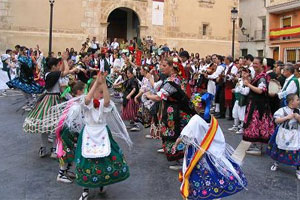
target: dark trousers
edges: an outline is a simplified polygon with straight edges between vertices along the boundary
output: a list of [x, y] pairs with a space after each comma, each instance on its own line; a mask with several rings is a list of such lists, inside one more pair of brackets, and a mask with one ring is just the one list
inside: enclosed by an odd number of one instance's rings
[[225, 117], [226, 110], [225, 103], [225, 88], [224, 84], [222, 85], [220, 85], [219, 88], [219, 95], [220, 93], [219, 97], [220, 111], [220, 116]]

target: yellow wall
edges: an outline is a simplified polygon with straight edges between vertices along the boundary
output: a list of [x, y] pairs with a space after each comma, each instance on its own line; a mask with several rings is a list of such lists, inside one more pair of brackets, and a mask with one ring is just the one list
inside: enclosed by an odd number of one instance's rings
[[[168, 43], [171, 47], [183, 48], [195, 52], [200, 52], [203, 56], [207, 53], [212, 53], [229, 54], [231, 51], [231, 45], [232, 23], [230, 19], [230, 10], [234, 7], [238, 7], [238, 0], [210, 0], [201, 2], [197, 0], [166, 0], [164, 12], [164, 26], [152, 26], [152, 0], [60, 0], [56, 0], [54, 6], [53, 35], [53, 52], [61, 51], [67, 47], [73, 47], [79, 50], [82, 43], [87, 36], [91, 37], [95, 35], [100, 42], [106, 38], [107, 18], [112, 10], [119, 7], [126, 7], [132, 9], [138, 14], [141, 21], [141, 37], [151, 36], [160, 44]], [[50, 12], [48, 0], [0, 0], [0, 7], [6, 8], [7, 12], [0, 13], [0, 51], [4, 51], [7, 48], [11, 48], [16, 44], [26, 45], [30, 47], [34, 47], [38, 43], [44, 52], [48, 52], [49, 12]], [[209, 23], [208, 32], [207, 36], [202, 35], [202, 23]]]

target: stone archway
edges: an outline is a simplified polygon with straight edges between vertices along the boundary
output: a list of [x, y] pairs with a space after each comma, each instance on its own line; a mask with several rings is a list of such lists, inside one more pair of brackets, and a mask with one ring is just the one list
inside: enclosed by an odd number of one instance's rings
[[133, 40], [140, 37], [140, 32], [140, 21], [139, 17], [136, 13], [136, 12], [131, 9], [130, 9], [122, 7], [121, 8], [117, 8], [110, 13], [107, 20], [108, 25], [107, 28], [107, 37], [111, 42], [114, 38], [118, 38], [120, 40], [128, 40], [126, 41]]
[[110, 14], [115, 10], [119, 8], [123, 8], [132, 10], [136, 14], [139, 21], [139, 31], [140, 37], [144, 37], [148, 28], [147, 23], [148, 25], [147, 16], [147, 12], [145, 12], [148, 8], [148, 1], [142, 1], [122, 0], [117, 1], [119, 2], [111, 1], [102, 1], [101, 5], [101, 9], [102, 11], [100, 17], [100, 38], [106, 39], [105, 38], [107, 35], [107, 29], [109, 25], [108, 20]]

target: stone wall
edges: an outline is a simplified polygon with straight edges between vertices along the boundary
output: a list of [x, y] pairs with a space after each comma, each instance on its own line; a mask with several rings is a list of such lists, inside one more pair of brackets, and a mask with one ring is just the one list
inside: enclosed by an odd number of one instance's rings
[[[164, 4], [164, 26], [158, 26], [152, 25], [152, 0], [61, 0], [55, 2], [54, 9], [53, 40], [53, 52], [61, 51], [66, 47], [73, 47], [79, 50], [82, 42], [88, 37], [96, 36], [100, 42], [106, 39], [109, 14], [115, 9], [122, 7], [132, 9], [138, 16], [140, 23], [140, 37], [150, 36], [160, 44], [166, 43], [172, 47], [183, 47], [191, 51], [205, 53], [216, 53], [229, 54], [231, 51], [231, 46], [232, 24], [230, 20], [230, 11], [232, 7], [238, 7], [238, 0], [217, 1], [215, 0], [166, 0]], [[32, 47], [39, 43], [43, 51], [47, 53], [48, 45], [49, 17], [49, 5], [48, 1], [24, 0], [0, 0], [0, 52], [17, 44], [27, 45]], [[202, 34], [203, 24], [208, 24], [207, 35]], [[22, 10], [26, 9], [26, 13], [22, 16]], [[33, 21], [28, 23], [28, 19]], [[27, 20], [23, 20], [25, 16]]]

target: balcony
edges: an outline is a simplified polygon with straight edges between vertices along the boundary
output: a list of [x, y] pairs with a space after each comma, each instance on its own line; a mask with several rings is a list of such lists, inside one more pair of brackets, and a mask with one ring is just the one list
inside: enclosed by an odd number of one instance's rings
[[266, 31], [264, 30], [256, 30], [254, 33], [254, 40], [257, 41], [264, 41], [266, 38]]
[[266, 0], [266, 6], [267, 10], [269, 13], [278, 14], [294, 10], [300, 9], [300, 0]]
[[270, 33], [269, 34], [271, 42], [273, 40], [287, 40], [298, 39], [300, 36], [300, 25], [296, 25], [298, 26], [294, 26], [282, 28], [270, 29]]
[[297, 1], [299, 0], [266, 0], [266, 7], [277, 6], [277, 5], [286, 4], [292, 2]]

